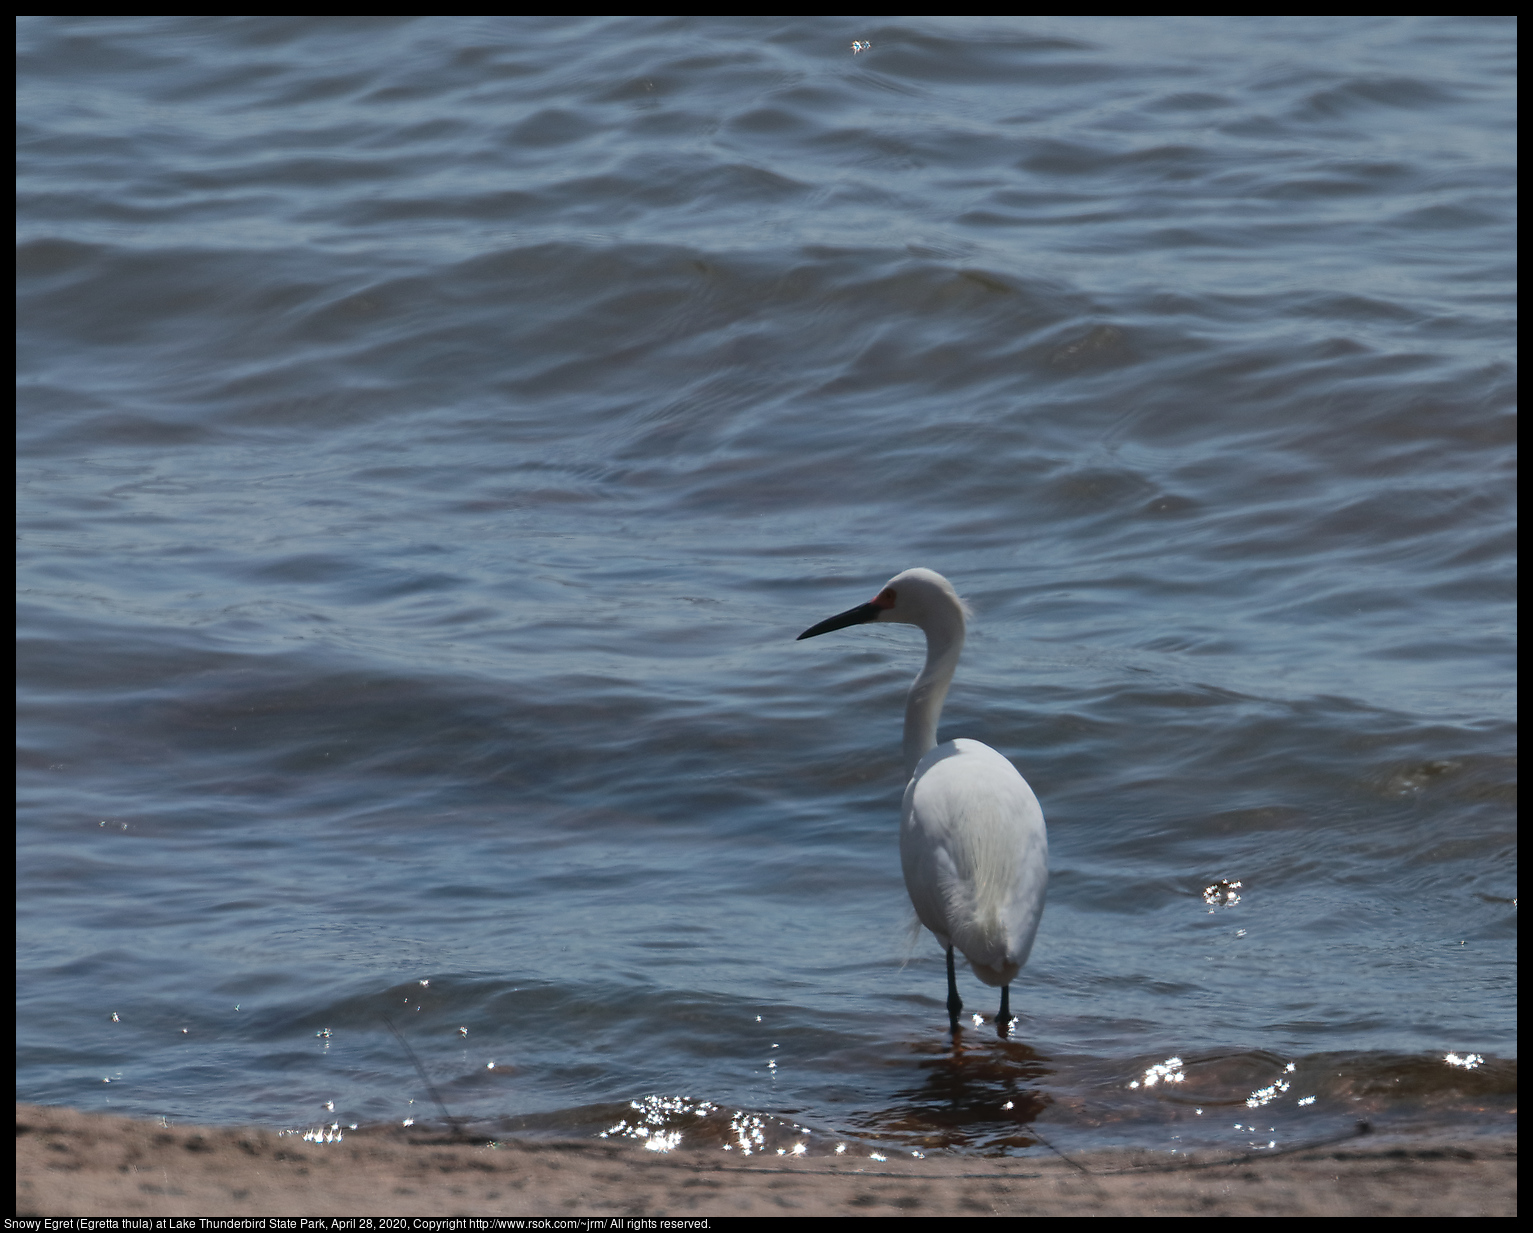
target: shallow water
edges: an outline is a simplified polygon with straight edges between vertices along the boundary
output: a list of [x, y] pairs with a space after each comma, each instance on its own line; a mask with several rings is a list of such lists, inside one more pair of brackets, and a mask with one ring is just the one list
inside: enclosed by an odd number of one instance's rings
[[[405, 1033], [453, 1114], [508, 1132], [649, 1135], [656, 1143], [813, 1151], [1289, 1144], [1351, 1127], [1505, 1129], [1515, 1116], [1515, 25], [1497, 18], [842, 20], [828, 19], [23, 19], [19, 28], [19, 581], [18, 1098], [139, 1114], [304, 1127], [438, 1116], [384, 1015]], [[920, 635], [897, 625], [792, 639], [915, 564], [945, 572], [978, 613], [941, 727], [1011, 756], [1038, 794], [1050, 825], [1050, 899], [1004, 1043], [987, 1022], [948, 1039], [941, 951], [913, 930], [897, 857], [900, 714]], [[994, 992], [962, 973], [969, 1010], [994, 1015]]]

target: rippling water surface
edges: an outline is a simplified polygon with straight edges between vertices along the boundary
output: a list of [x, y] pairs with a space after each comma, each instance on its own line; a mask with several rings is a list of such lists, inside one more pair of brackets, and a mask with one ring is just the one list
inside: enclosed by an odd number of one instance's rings
[[[1289, 1144], [1349, 1127], [1504, 1129], [1515, 1115], [1514, 24], [1497, 18], [1197, 19], [23, 19], [20, 28], [18, 1096], [93, 1109], [303, 1127], [439, 1116], [384, 1016], [406, 1035], [452, 1112], [498, 1132], [648, 1135], [655, 1144], [818, 1151]], [[948, 1038], [941, 951], [913, 930], [897, 854], [901, 702], [922, 650], [910, 627], [863, 627], [796, 645], [794, 635], [916, 564], [948, 574], [978, 614], [941, 729], [995, 745], [1028, 776], [1049, 818], [1052, 884], [1009, 1041], [987, 1021]], [[962, 972], [969, 1008], [993, 1016], [994, 992]]]

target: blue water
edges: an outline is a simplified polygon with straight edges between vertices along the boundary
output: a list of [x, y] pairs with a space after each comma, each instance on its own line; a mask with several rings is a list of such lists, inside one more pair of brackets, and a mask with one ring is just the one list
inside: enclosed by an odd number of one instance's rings
[[[451, 1112], [493, 1133], [638, 1134], [710, 1149], [1031, 1150], [1037, 1146], [1291, 1144], [1371, 1119], [1381, 1130], [1504, 1129], [1515, 1121], [1515, 23], [1497, 18], [652, 19], [30, 18], [19, 22], [19, 478], [18, 1099], [145, 1115], [298, 1127], [440, 1117], [385, 1016], [405, 1034]], [[902, 698], [922, 652], [909, 626], [860, 627], [796, 645], [794, 636], [916, 564], [947, 574], [977, 612], [940, 732], [994, 745], [1028, 777], [1048, 817], [1052, 880], [1034, 955], [1012, 989], [1013, 1035], [984, 1020], [948, 1037], [942, 952], [913, 930], [897, 852]], [[993, 1017], [994, 992], [961, 972], [968, 1010]]]

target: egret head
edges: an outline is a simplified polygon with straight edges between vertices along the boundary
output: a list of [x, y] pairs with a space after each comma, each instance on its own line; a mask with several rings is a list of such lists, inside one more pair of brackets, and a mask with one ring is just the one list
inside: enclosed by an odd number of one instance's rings
[[876, 621], [892, 621], [913, 624], [925, 629], [955, 623], [960, 631], [970, 610], [946, 578], [931, 569], [913, 568], [902, 572], [890, 580], [871, 601], [827, 619], [800, 634], [798, 641], [858, 624]]

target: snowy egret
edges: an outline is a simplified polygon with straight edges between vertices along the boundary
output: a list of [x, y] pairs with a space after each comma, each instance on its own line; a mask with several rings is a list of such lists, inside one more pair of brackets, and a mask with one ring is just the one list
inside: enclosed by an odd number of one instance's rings
[[936, 745], [937, 722], [964, 643], [967, 608], [946, 578], [930, 570], [915, 567], [894, 576], [872, 600], [819, 623], [798, 636], [801, 640], [862, 623], [890, 621], [917, 625], [927, 638], [927, 660], [908, 692], [903, 735], [904, 763], [909, 779], [903, 796], [900, 848], [906, 886], [919, 919], [946, 950], [950, 1025], [955, 1032], [962, 1007], [954, 972], [954, 947], [963, 953], [982, 982], [1002, 989], [996, 1028], [1004, 1037], [1010, 1024], [1009, 985], [1029, 957], [1043, 909], [1048, 882], [1046, 825], [1032, 789], [1007, 759], [983, 743], [963, 738]]

